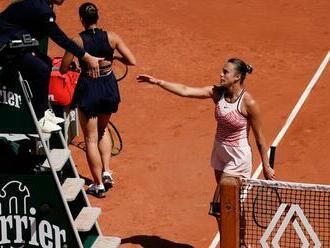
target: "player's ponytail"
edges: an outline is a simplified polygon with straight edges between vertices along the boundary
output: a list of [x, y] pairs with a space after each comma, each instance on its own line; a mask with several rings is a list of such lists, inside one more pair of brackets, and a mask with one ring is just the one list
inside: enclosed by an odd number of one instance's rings
[[251, 74], [253, 70], [253, 68], [250, 64], [246, 64], [246, 73]]

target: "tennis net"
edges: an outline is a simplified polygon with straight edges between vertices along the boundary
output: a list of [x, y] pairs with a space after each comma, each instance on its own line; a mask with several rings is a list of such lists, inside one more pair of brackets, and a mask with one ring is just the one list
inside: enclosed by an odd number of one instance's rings
[[[240, 231], [240, 247], [264, 247], [286, 247], [290, 248], [301, 247], [330, 247], [330, 186], [324, 185], [294, 183], [251, 179], [242, 179], [239, 187]], [[222, 230], [226, 236], [226, 230]]]

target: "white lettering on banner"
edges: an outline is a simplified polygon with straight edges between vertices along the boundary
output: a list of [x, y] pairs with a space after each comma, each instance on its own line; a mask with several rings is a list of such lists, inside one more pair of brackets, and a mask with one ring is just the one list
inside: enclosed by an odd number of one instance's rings
[[8, 105], [16, 108], [20, 108], [21, 103], [22, 105], [21, 95], [18, 95], [18, 94], [11, 91], [7, 91], [7, 90], [6, 86], [3, 86], [1, 90], [0, 88], [0, 104]]
[[[302, 243], [302, 247], [309, 247], [309, 242], [303, 230], [297, 220], [298, 217], [304, 226], [306, 231], [310, 238], [314, 243], [314, 248], [321, 248], [321, 243], [317, 235], [308, 221], [302, 210], [299, 205], [295, 204], [290, 205], [282, 203], [275, 214], [260, 240], [260, 244], [262, 245], [262, 248], [269, 248], [267, 241], [273, 231], [277, 232], [271, 242], [273, 248], [280, 248], [279, 242], [283, 234], [290, 223], [292, 224], [295, 231], [297, 235]], [[283, 221], [282, 222], [277, 231], [276, 231], [275, 228], [284, 212], [287, 212]], [[288, 211], [287, 210], [289, 205], [290, 207]]]
[[[66, 242], [66, 231], [62, 229], [46, 220], [37, 220], [35, 216], [37, 213], [36, 209], [33, 207], [28, 208], [27, 202], [30, 197], [30, 190], [19, 181], [10, 181], [0, 189], [0, 235], [1, 233], [0, 242], [0, 247], [7, 247], [10, 245], [17, 246], [14, 244], [21, 244], [27, 241], [29, 245], [47, 248], [62, 248], [64, 243]], [[4, 209], [8, 209], [8, 213], [4, 213]], [[7, 194], [11, 191], [11, 195]], [[27, 239], [27, 233], [29, 234]]]

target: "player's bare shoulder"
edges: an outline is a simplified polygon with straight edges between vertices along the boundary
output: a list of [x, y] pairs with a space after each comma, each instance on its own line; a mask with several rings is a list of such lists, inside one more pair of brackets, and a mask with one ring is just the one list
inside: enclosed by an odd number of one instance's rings
[[260, 112], [259, 111], [259, 106], [257, 102], [251, 93], [250, 93], [246, 91], [243, 97], [242, 102], [242, 112], [248, 113], [246, 114], [248, 115], [254, 113]]
[[116, 48], [122, 41], [122, 39], [116, 32], [112, 31], [107, 31], [108, 40], [112, 48]]
[[256, 103], [255, 99], [251, 93], [247, 91], [246, 90], [243, 96], [243, 99], [242, 99], [245, 105], [250, 106], [255, 104]]
[[120, 34], [119, 36], [116, 32], [112, 31], [107, 31], [108, 38], [111, 43], [111, 41], [118, 42], [118, 40], [121, 40]]

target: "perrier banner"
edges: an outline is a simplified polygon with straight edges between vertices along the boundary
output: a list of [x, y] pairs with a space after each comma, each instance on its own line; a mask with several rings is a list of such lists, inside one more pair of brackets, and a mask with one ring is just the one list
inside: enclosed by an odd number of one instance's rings
[[51, 175], [40, 176], [28, 175], [2, 175], [0, 177], [0, 247], [16, 248], [21, 247], [67, 248], [74, 248], [79, 247], [76, 241], [68, 218], [65, 211], [54, 181]]
[[32, 117], [24, 96], [19, 80], [17, 71], [7, 65], [4, 69], [4, 67], [0, 68], [0, 110], [1, 122], [0, 124], [2, 133], [35, 133], [36, 128], [33, 121]]

